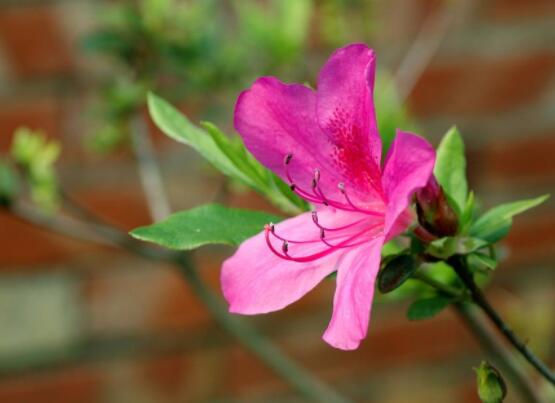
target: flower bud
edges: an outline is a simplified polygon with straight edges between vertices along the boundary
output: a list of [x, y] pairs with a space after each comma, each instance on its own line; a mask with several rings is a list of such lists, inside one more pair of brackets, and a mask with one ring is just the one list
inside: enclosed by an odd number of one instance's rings
[[421, 226], [429, 233], [438, 237], [452, 236], [456, 234], [458, 227], [458, 219], [456, 213], [449, 204], [445, 195], [441, 187], [433, 176], [428, 181], [427, 185], [416, 193], [416, 201], [418, 220]]

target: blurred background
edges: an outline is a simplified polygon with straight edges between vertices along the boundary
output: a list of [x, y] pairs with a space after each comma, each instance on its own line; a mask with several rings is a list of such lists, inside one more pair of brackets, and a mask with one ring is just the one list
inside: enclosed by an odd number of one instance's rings
[[[149, 88], [178, 105], [194, 122], [208, 119], [230, 134], [236, 95], [260, 75], [275, 75], [286, 81], [315, 83], [316, 73], [334, 48], [359, 40], [377, 49], [380, 73], [376, 96], [383, 130], [391, 130], [388, 121], [437, 141], [452, 124], [457, 124], [466, 141], [471, 186], [484, 206], [555, 191], [555, 2], [551, 0], [486, 0], [482, 1], [396, 0], [183, 1], [3, 0], [0, 4], [0, 153], [8, 153], [14, 131], [23, 125], [60, 142], [63, 151], [56, 166], [60, 182], [75, 199], [125, 230], [152, 222], [136, 168], [129, 122], [138, 117], [147, 120], [173, 210], [185, 209], [217, 199], [233, 206], [272, 210], [259, 196], [225, 182], [195, 152], [162, 136], [149, 121], [144, 104]], [[295, 393], [220, 329], [174, 269], [151, 263], [119, 250], [72, 240], [23, 224], [0, 209], [0, 402], [146, 402], [295, 401]], [[341, 391], [361, 402], [477, 402], [473, 370], [483, 356], [476, 342], [450, 311], [428, 321], [410, 322], [405, 319], [406, 301], [376, 305], [368, 336], [359, 350], [349, 353], [331, 349], [320, 338], [329, 319], [334, 283], [326, 281], [300, 302], [280, 312], [248, 319], [296, 360]], [[505, 317], [544, 359], [555, 362], [555, 202], [549, 202], [517, 218], [505, 245], [507, 258], [499, 267], [487, 292]], [[194, 254], [203, 277], [217, 292], [220, 262], [233, 251], [229, 248], [204, 248]]]

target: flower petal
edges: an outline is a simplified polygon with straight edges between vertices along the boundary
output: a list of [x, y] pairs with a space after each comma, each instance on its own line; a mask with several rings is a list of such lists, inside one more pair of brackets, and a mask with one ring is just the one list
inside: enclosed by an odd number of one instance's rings
[[317, 94], [317, 115], [320, 126], [335, 147], [334, 159], [338, 166], [354, 185], [355, 189], [373, 189], [377, 194], [381, 194], [380, 172], [381, 142], [377, 127], [373, 99], [373, 93], [375, 70], [375, 56], [374, 51], [363, 44], [353, 44], [335, 51], [322, 69], [319, 76]]
[[[249, 239], [242, 244], [233, 256], [226, 260], [223, 264], [221, 274], [221, 285], [224, 295], [230, 306], [230, 312], [245, 314], [257, 314], [275, 311], [283, 308], [299, 299], [313, 288], [325, 277], [336, 270], [336, 262], [344, 252], [343, 249], [316, 260], [303, 263], [285, 260], [272, 253], [265, 240], [265, 234], [261, 233]], [[310, 212], [284, 221], [276, 225], [276, 234], [302, 240], [315, 240], [315, 242], [298, 245], [290, 244], [289, 251], [290, 256], [310, 255], [329, 249], [320, 240], [320, 229], [313, 223]], [[332, 226], [338, 226], [345, 223], [346, 215], [333, 213], [332, 209], [318, 213], [322, 222]], [[278, 245], [276, 249], [281, 250]]]
[[431, 145], [424, 139], [416, 135], [410, 133], [406, 133], [398, 130], [387, 156], [382, 178], [382, 185], [387, 202], [387, 206], [385, 222], [385, 233], [388, 234], [401, 213], [406, 210], [410, 203], [410, 198], [414, 191], [426, 185], [428, 179], [432, 173], [435, 161], [435, 152]]
[[337, 184], [342, 181], [329, 158], [331, 147], [316, 121], [316, 96], [314, 91], [304, 85], [294, 84], [285, 84], [272, 77], [262, 77], [255, 82], [250, 89], [243, 92], [238, 99], [235, 109], [235, 127], [243, 139], [246, 147], [262, 164], [288, 182], [285, 171], [284, 158], [291, 153], [293, 157], [289, 165], [290, 174], [298, 187], [310, 191], [315, 169], [319, 169], [321, 173], [320, 185], [329, 194], [338, 195]]
[[338, 263], [338, 268], [337, 284], [334, 299], [332, 318], [323, 336], [324, 340], [335, 348], [346, 350], [352, 350], [358, 348], [360, 341], [366, 337], [374, 291], [374, 284], [379, 269], [381, 249], [384, 241], [384, 237], [377, 237], [365, 246], [346, 253]]

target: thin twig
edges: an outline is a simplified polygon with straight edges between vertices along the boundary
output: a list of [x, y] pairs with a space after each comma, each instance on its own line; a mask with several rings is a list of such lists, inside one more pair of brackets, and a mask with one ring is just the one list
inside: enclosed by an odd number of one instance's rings
[[453, 268], [470, 293], [473, 301], [481, 308], [486, 315], [496, 327], [514, 347], [541, 375], [553, 385], [555, 385], [555, 373], [538, 357], [529, 349], [525, 342], [521, 340], [505, 322], [487, 300], [481, 290], [475, 282], [472, 274], [468, 269], [465, 256], [455, 255], [447, 261]]
[[482, 348], [490, 357], [493, 362], [508, 378], [517, 390], [524, 402], [537, 403], [543, 403], [544, 401], [538, 394], [534, 385], [529, 379], [527, 375], [522, 369], [515, 357], [499, 341], [497, 336], [477, 313], [474, 307], [467, 303], [456, 303], [453, 306], [459, 316], [479, 342]]
[[165, 190], [162, 178], [148, 131], [146, 124], [143, 118], [137, 112], [130, 120], [132, 143], [137, 161], [137, 166], [144, 192], [152, 217], [154, 221], [159, 221], [167, 217], [171, 212], [169, 202]]
[[487, 325], [472, 309], [466, 302], [460, 299], [469, 296], [463, 291], [438, 281], [424, 272], [418, 270], [412, 277], [430, 286], [435, 289], [440, 293], [456, 300], [453, 306], [463, 321], [472, 332], [484, 350], [509, 378], [525, 402], [538, 403], [543, 403], [541, 399], [535, 391], [533, 386], [528, 377], [508, 351], [503, 347], [499, 337], [490, 330]]
[[[160, 251], [131, 239], [125, 234], [114, 228], [107, 229], [103, 226], [77, 220], [59, 214], [55, 216], [46, 216], [31, 205], [16, 203], [9, 208], [12, 214], [21, 220], [59, 234], [85, 241], [120, 247], [139, 256], [161, 262], [168, 262], [177, 265], [193, 291], [211, 313], [218, 324], [228, 332], [234, 336], [266, 365], [296, 389], [301, 394], [312, 401], [333, 402], [348, 402], [349, 400], [343, 397], [299, 366], [268, 341], [253, 327], [246, 322], [236, 317], [229, 315], [226, 308], [215, 294], [201, 281], [194, 266], [186, 254]], [[102, 236], [96, 235], [102, 232]]]
[[430, 16], [423, 22], [422, 27], [406, 53], [396, 72], [394, 81], [396, 85], [400, 102], [403, 103], [411, 93], [419, 79], [429, 64], [439, 48], [456, 14], [455, 8], [449, 1], [445, 1], [443, 8], [436, 13]]

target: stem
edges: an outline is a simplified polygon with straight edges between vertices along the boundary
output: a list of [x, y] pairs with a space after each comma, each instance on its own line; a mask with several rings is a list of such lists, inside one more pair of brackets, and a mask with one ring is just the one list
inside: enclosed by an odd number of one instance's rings
[[446, 296], [451, 297], [456, 299], [460, 299], [464, 297], [464, 292], [456, 288], [443, 283], [437, 280], [425, 273], [420, 270], [414, 273], [413, 276], [414, 279], [417, 279], [426, 284], [434, 288], [439, 291]]
[[148, 129], [142, 117], [137, 113], [130, 120], [132, 143], [137, 161], [137, 166], [144, 192], [152, 217], [154, 221], [159, 221], [167, 217], [171, 212], [167, 196], [166, 195], [162, 178], [156, 159], [154, 150], [149, 136]]
[[145, 258], [176, 264], [194, 292], [212, 314], [217, 323], [229, 333], [236, 337], [241, 343], [279, 376], [295, 388], [298, 392], [311, 401], [342, 402], [349, 401], [330, 388], [286, 356], [270, 342], [265, 339], [257, 330], [246, 322], [234, 316], [229, 315], [226, 308], [212, 291], [201, 281], [194, 266], [186, 254], [161, 251], [129, 238], [127, 234], [121, 232], [117, 229], [78, 220], [60, 215], [52, 216], [46, 216], [31, 205], [16, 203], [9, 207], [10, 212], [17, 218], [23, 221], [59, 234], [84, 241], [119, 247]]
[[533, 385], [529, 380], [526, 373], [522, 370], [518, 363], [506, 348], [500, 343], [496, 334], [491, 331], [483, 320], [476, 313], [470, 305], [459, 299], [465, 298], [465, 293], [455, 288], [438, 281], [422, 271], [417, 271], [412, 277], [434, 288], [442, 294], [460, 300], [452, 305], [464, 322], [474, 335], [484, 350], [508, 377], [526, 402], [539, 403], [543, 402], [536, 392]]
[[418, 81], [430, 63], [437, 52], [455, 18], [465, 14], [468, 6], [463, 3], [459, 5], [446, 1], [442, 9], [428, 17], [424, 22], [414, 41], [406, 52], [395, 74], [394, 80], [399, 98], [402, 104], [412, 92]]
[[521, 355], [548, 381], [555, 386], [555, 373], [532, 352], [528, 347], [513, 331], [503, 320], [495, 310], [489, 303], [480, 289], [475, 282], [472, 274], [468, 269], [465, 257], [463, 256], [455, 255], [447, 261], [454, 269], [461, 280], [470, 292], [472, 299], [483, 311], [497, 328]]
[[453, 306], [459, 316], [476, 338], [484, 350], [490, 357], [495, 364], [509, 379], [525, 402], [538, 403], [543, 403], [543, 399], [538, 395], [536, 389], [513, 355], [500, 343], [497, 336], [488, 325], [477, 313], [474, 307], [467, 303], [456, 303]]
[[347, 402], [344, 398], [287, 358], [275, 345], [268, 341], [242, 320], [229, 315], [227, 309], [210, 289], [205, 286], [186, 254], [180, 254], [177, 261], [185, 278], [186, 278], [196, 294], [204, 303], [218, 322], [230, 333], [250, 349], [262, 361], [276, 373], [293, 386], [306, 397], [314, 401], [331, 402]]

